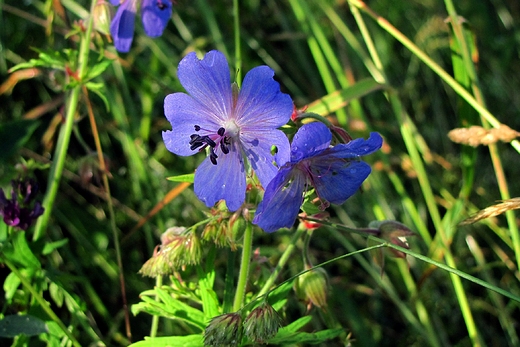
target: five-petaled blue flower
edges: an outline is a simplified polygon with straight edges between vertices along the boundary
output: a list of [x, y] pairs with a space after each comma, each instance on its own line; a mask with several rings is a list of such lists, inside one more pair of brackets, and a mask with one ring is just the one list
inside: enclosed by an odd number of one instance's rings
[[[135, 17], [139, 0], [123, 0], [117, 11], [110, 25], [110, 31], [113, 38], [116, 49], [120, 52], [129, 52], [133, 40], [134, 32]], [[141, 9], [141, 15], [144, 28], [146, 35], [153, 37], [158, 37], [162, 34], [172, 14], [172, 5], [171, 0], [142, 0]], [[118, 5], [121, 0], [109, 0], [114, 5]]]
[[341, 144], [331, 147], [330, 144], [332, 137], [330, 130], [322, 123], [314, 122], [302, 126], [294, 136], [291, 146], [290, 161], [283, 166], [266, 188], [264, 197], [257, 209], [253, 222], [267, 232], [273, 232], [283, 227], [291, 227], [297, 216], [302, 203], [305, 190], [310, 186], [314, 187], [316, 193], [322, 202], [323, 207], [327, 207], [329, 203], [341, 204], [357, 191], [371, 171], [371, 166], [357, 159], [361, 156], [372, 153], [380, 148], [382, 144], [382, 137], [377, 133], [371, 133], [368, 140], [357, 139], [345, 144]]
[[[178, 155], [185, 156], [192, 155], [205, 149], [209, 149], [209, 155], [196, 170], [194, 180], [194, 192], [209, 208], [221, 199], [225, 200], [229, 210], [235, 211], [242, 205], [245, 199], [247, 167], [244, 158], [248, 161], [251, 167], [256, 173], [261, 184], [265, 187], [276, 174], [279, 167], [289, 160], [290, 154], [289, 141], [284, 133], [277, 129], [287, 123], [293, 111], [293, 104], [290, 96], [281, 92], [279, 84], [273, 79], [274, 71], [266, 66], [259, 66], [254, 68], [245, 75], [240, 91], [230, 82], [230, 70], [225, 56], [220, 51], [211, 51], [205, 55], [204, 60], [199, 60], [194, 52], [183, 58], [178, 67], [178, 79], [188, 93], [175, 93], [167, 96], [164, 103], [165, 116], [172, 125], [172, 131], [163, 131], [163, 140], [168, 150]], [[274, 145], [277, 150], [274, 155], [272, 149]]]

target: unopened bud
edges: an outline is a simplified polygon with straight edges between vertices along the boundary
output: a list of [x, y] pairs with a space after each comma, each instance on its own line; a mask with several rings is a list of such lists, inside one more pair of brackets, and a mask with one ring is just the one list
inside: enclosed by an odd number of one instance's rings
[[217, 316], [212, 319], [204, 331], [204, 346], [216, 347], [227, 346], [237, 346], [241, 344], [243, 332], [242, 321], [242, 316], [238, 313], [229, 313]]
[[112, 18], [112, 10], [113, 6], [109, 2], [102, 0], [98, 0], [95, 6], [92, 14], [93, 16], [93, 24], [95, 29], [103, 34], [108, 35], [110, 34], [110, 25]]
[[296, 282], [296, 290], [298, 297], [308, 302], [309, 306], [313, 305], [319, 308], [325, 308], [327, 305], [327, 293], [328, 281], [326, 271], [322, 268], [316, 268], [300, 276]]
[[194, 231], [188, 231], [183, 227], [175, 227], [167, 230], [161, 237], [161, 246], [157, 247], [152, 258], [147, 261], [139, 271], [142, 275], [153, 277], [160, 275], [167, 275], [188, 265], [195, 265], [201, 262], [202, 254], [200, 240]]
[[265, 302], [253, 310], [251, 312], [244, 321], [244, 331], [247, 338], [256, 343], [264, 343], [270, 339], [275, 337], [283, 321], [274, 308], [269, 303]]

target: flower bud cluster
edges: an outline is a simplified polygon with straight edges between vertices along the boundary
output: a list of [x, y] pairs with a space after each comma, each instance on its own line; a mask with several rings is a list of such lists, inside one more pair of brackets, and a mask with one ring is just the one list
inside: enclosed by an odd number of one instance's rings
[[273, 307], [266, 302], [264, 302], [251, 311], [247, 317], [243, 320], [241, 312], [228, 313], [215, 317], [211, 320], [204, 332], [204, 345], [209, 347], [226, 346], [236, 346], [240, 345], [244, 336], [249, 340], [255, 343], [265, 343], [270, 339], [275, 337], [282, 323], [282, 319]]
[[5, 195], [3, 189], [0, 189], [0, 214], [7, 225], [15, 227], [22, 230], [27, 230], [30, 225], [40, 216], [44, 213], [44, 209], [39, 201], [33, 202], [38, 192], [39, 186], [33, 179], [18, 179], [11, 182], [12, 187], [10, 200]]

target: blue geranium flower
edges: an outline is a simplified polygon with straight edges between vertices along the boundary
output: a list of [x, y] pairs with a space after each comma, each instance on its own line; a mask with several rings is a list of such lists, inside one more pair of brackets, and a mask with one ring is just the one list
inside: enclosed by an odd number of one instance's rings
[[310, 186], [314, 187], [316, 193], [322, 202], [323, 208], [327, 207], [329, 203], [341, 204], [357, 191], [363, 182], [371, 172], [371, 166], [357, 159], [361, 156], [372, 153], [381, 147], [383, 138], [377, 133], [371, 133], [368, 140], [357, 139], [345, 144], [339, 144], [333, 147], [330, 146], [332, 136], [330, 131], [323, 123], [313, 122], [302, 126], [294, 136], [291, 146], [290, 161], [280, 168], [279, 172], [268, 185], [265, 191], [264, 197], [257, 209], [253, 223], [259, 225], [265, 232], [273, 232], [283, 227], [291, 227], [297, 216], [302, 203], [305, 190]]
[[[221, 199], [225, 200], [229, 210], [235, 211], [242, 205], [245, 199], [247, 166], [244, 161], [245, 157], [255, 172], [264, 188], [276, 174], [279, 167], [289, 160], [289, 141], [283, 132], [277, 129], [287, 123], [292, 113], [293, 105], [291, 98], [280, 91], [280, 85], [273, 79], [274, 71], [266, 66], [255, 67], [245, 75], [240, 92], [230, 80], [230, 70], [225, 57], [220, 51], [211, 51], [200, 61], [194, 52], [189, 54], [178, 64], [178, 79], [188, 93], [175, 93], [167, 96], [164, 103], [165, 116], [172, 125], [173, 130], [163, 132], [163, 140], [168, 150], [178, 155], [185, 156], [192, 155], [205, 149], [209, 149], [209, 155], [196, 170], [194, 180], [194, 192], [209, 208]], [[277, 154], [271, 154], [272, 146], [277, 147]]]
[[[138, 0], [123, 0], [117, 11], [110, 25], [110, 31], [113, 38], [116, 49], [120, 52], [129, 52], [132, 43], [134, 34], [135, 17], [137, 10]], [[142, 0], [141, 9], [141, 15], [144, 28], [146, 35], [153, 37], [158, 37], [162, 34], [172, 14], [172, 5], [171, 0]], [[113, 5], [117, 5], [121, 2], [118, 0], [109, 0]]]

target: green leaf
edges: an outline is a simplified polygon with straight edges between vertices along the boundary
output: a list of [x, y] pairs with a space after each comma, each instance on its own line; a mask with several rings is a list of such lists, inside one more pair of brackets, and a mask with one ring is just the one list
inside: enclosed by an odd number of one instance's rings
[[344, 330], [340, 328], [335, 329], [329, 329], [313, 333], [299, 332], [295, 333], [285, 332], [282, 328], [278, 333], [275, 338], [269, 340], [268, 342], [271, 344], [281, 344], [285, 345], [290, 344], [320, 344], [325, 342], [325, 341], [333, 339], [340, 335]]
[[9, 337], [11, 338], [21, 334], [25, 335], [30, 336], [38, 335], [42, 333], [47, 333], [48, 331], [46, 324], [44, 321], [36, 317], [28, 315], [7, 315], [4, 319], [0, 320], [0, 337]]
[[192, 174], [188, 174], [176, 176], [172, 176], [167, 178], [167, 180], [173, 181], [176, 182], [188, 182], [193, 183], [194, 181], [194, 173]]
[[220, 314], [219, 309], [219, 303], [217, 295], [213, 289], [213, 286], [215, 278], [214, 264], [215, 256], [215, 247], [213, 247], [209, 253], [208, 251], [208, 255], [206, 263], [206, 271], [199, 265], [197, 268], [197, 273], [199, 280], [199, 286], [200, 296], [202, 300], [203, 306], [203, 310], [205, 315], [208, 320]]
[[34, 120], [15, 120], [13, 121], [0, 124], [0, 137], [2, 140], [2, 149], [0, 152], [0, 162], [4, 162], [8, 159], [20, 148], [27, 142], [32, 134], [41, 122]]
[[106, 70], [113, 62], [113, 60], [107, 59], [103, 59], [97, 64], [90, 68], [87, 75], [86, 80], [90, 80], [98, 76]]
[[372, 79], [364, 79], [359, 81], [355, 84], [347, 88], [340, 90], [334, 92], [321, 98], [310, 104], [306, 111], [307, 112], [317, 113], [322, 116], [325, 116], [338, 110], [341, 109], [347, 105], [349, 101], [362, 97], [376, 90], [382, 89], [386, 86], [379, 83]]
[[27, 242], [24, 231], [18, 231], [13, 234], [12, 240], [11, 244], [4, 247], [3, 251], [4, 255], [7, 259], [25, 267], [25, 268], [38, 269], [42, 266], [39, 261], [30, 248]]
[[104, 95], [105, 89], [104, 84], [102, 83], [87, 82], [85, 85], [87, 89], [94, 93], [95, 94], [100, 97], [100, 98], [103, 102], [107, 111], [111, 110], [110, 109], [110, 104], [105, 94]]
[[294, 280], [293, 280], [283, 284], [272, 291], [269, 295], [268, 300], [275, 310], [281, 310], [282, 308], [286, 303], [289, 296], [289, 291], [291, 291], [293, 286]]
[[189, 335], [187, 336], [181, 336], [159, 337], [155, 338], [145, 337], [145, 341], [140, 341], [132, 344], [128, 347], [200, 347], [204, 346], [203, 339], [203, 335]]
[[68, 243], [68, 239], [61, 239], [63, 240], [54, 241], [56, 242], [45, 243], [44, 247], [42, 251], [42, 255], [47, 255], [49, 254], [56, 249], [57, 249], [63, 246]]
[[166, 318], [180, 320], [185, 322], [198, 328], [202, 331], [206, 325], [206, 318], [203, 312], [188, 305], [172, 297], [168, 291], [168, 287], [161, 288], [157, 288], [151, 291], [147, 291], [147, 293], [152, 293], [158, 296], [159, 300], [146, 296], [142, 296], [142, 302], [131, 306], [131, 310], [134, 315], [140, 312], [145, 312], [152, 315], [158, 315]]

